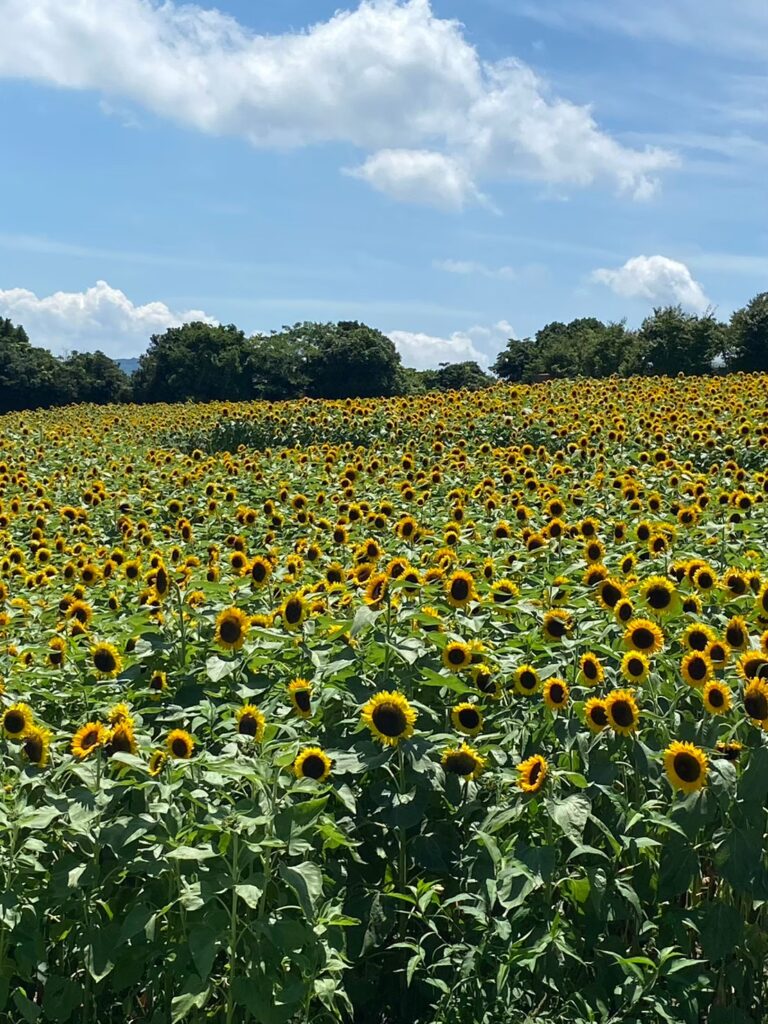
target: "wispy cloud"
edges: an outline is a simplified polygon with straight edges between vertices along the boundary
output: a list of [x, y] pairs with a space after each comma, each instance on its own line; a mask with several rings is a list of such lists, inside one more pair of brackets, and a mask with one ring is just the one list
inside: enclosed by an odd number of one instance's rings
[[511, 266], [490, 267], [480, 262], [447, 259], [433, 262], [433, 266], [437, 269], [451, 274], [471, 276], [478, 276], [508, 280], [516, 280], [519, 273]]

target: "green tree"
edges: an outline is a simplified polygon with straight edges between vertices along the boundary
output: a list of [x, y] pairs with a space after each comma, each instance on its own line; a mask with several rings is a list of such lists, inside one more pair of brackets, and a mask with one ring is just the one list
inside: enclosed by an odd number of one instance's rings
[[152, 335], [147, 352], [141, 357], [139, 367], [132, 379], [133, 393], [137, 400], [149, 402], [173, 402], [191, 399], [205, 401], [220, 399], [243, 400], [252, 397], [252, 346], [241, 330], [234, 325], [213, 325], [199, 321], [168, 329], [162, 334]]
[[654, 307], [653, 313], [643, 321], [638, 334], [640, 360], [645, 371], [663, 375], [674, 375], [680, 372], [693, 375], [699, 375], [711, 372], [713, 358], [723, 349], [726, 327], [716, 319], [712, 310], [701, 316], [684, 312], [681, 306]]
[[70, 393], [72, 402], [84, 402], [96, 404], [118, 403], [127, 400], [130, 395], [130, 380], [117, 363], [100, 351], [71, 353], [61, 364], [64, 377], [64, 385]]
[[434, 372], [434, 387], [440, 390], [478, 390], [488, 387], [493, 383], [493, 379], [483, 371], [476, 361], [465, 361], [457, 363], [441, 363], [439, 369]]
[[730, 331], [726, 339], [721, 352], [729, 368], [748, 372], [768, 370], [768, 291], [755, 296], [747, 305], [733, 313], [730, 323]]
[[0, 321], [0, 351], [2, 355], [0, 362], [0, 411], [4, 412], [60, 405], [72, 400], [71, 393], [66, 384], [61, 362], [45, 349], [33, 347], [23, 327], [12, 323], [8, 318]]
[[529, 339], [520, 340], [512, 338], [508, 342], [506, 348], [499, 353], [491, 369], [501, 379], [510, 382], [520, 382], [527, 379], [532, 370], [535, 359], [535, 344]]

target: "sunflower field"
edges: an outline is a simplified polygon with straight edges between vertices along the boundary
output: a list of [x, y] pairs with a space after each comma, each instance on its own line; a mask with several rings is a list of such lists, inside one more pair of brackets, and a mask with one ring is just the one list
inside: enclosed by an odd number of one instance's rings
[[734, 375], [547, 383], [387, 400], [70, 408], [0, 418], [0, 1021], [88, 1024], [242, 1022], [262, 1024], [492, 1024], [618, 1022], [741, 1024], [766, 1020], [768, 934], [768, 377]]

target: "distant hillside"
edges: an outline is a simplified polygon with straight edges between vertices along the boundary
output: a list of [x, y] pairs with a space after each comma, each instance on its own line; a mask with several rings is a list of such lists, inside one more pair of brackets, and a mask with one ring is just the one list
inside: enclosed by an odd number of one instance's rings
[[136, 372], [139, 366], [139, 358], [118, 358], [114, 360], [118, 365], [126, 374], [130, 375]]

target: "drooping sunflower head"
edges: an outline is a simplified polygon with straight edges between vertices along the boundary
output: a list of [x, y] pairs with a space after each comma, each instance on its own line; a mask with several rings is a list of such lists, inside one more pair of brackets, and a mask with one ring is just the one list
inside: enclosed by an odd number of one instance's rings
[[460, 776], [466, 779], [476, 779], [484, 770], [487, 761], [474, 748], [463, 742], [457, 747], [444, 749], [441, 761], [443, 768], [446, 772]]
[[623, 635], [624, 644], [633, 649], [648, 654], [656, 653], [664, 648], [664, 636], [658, 625], [650, 620], [642, 618], [632, 619], [628, 624]]
[[309, 680], [302, 678], [295, 678], [290, 683], [288, 687], [289, 696], [295, 711], [300, 717], [305, 718], [311, 717], [312, 711], [311, 700], [312, 688], [312, 684]]
[[483, 729], [483, 716], [481, 710], [474, 704], [467, 702], [463, 702], [454, 706], [451, 711], [451, 720], [453, 725], [456, 730], [464, 734], [473, 736], [478, 734]]
[[239, 650], [245, 642], [250, 625], [250, 618], [241, 610], [235, 607], [230, 607], [221, 611], [216, 620], [215, 642], [226, 650]]
[[99, 722], [92, 721], [87, 723], [78, 730], [71, 741], [71, 751], [74, 756], [81, 760], [85, 759], [106, 742], [108, 735], [108, 730]]
[[572, 627], [572, 618], [569, 612], [564, 609], [554, 609], [545, 613], [543, 620], [543, 630], [546, 636], [552, 640], [558, 641], [564, 638], [568, 633]]
[[701, 688], [713, 675], [713, 666], [707, 655], [703, 652], [691, 651], [682, 658], [681, 665], [681, 674], [688, 684], [696, 688]]
[[768, 729], [768, 683], [761, 679], [757, 678], [749, 682], [743, 691], [742, 698], [744, 710], [753, 723], [764, 729]]
[[605, 703], [604, 699], [596, 698], [591, 698], [585, 703], [584, 708], [585, 721], [590, 731], [595, 733], [602, 732], [609, 724]]
[[515, 670], [514, 677], [514, 685], [515, 691], [519, 694], [527, 696], [531, 696], [537, 692], [541, 686], [541, 681], [538, 672], [532, 665], [525, 664], [520, 666]]
[[687, 794], [699, 790], [705, 784], [708, 771], [708, 760], [704, 751], [689, 742], [682, 742], [676, 741], [668, 746], [664, 754], [664, 765], [667, 776], [673, 788]]
[[5, 736], [13, 740], [21, 740], [33, 725], [34, 717], [32, 710], [26, 703], [16, 702], [5, 709], [2, 715], [2, 726]]
[[527, 793], [534, 793], [540, 790], [544, 784], [549, 771], [549, 766], [544, 756], [536, 754], [529, 758], [517, 766], [519, 788]]
[[119, 674], [122, 669], [122, 660], [115, 646], [108, 643], [100, 643], [91, 648], [91, 658], [92, 664], [98, 675], [102, 678], [113, 678]]
[[124, 719], [119, 722], [109, 731], [105, 746], [106, 752], [110, 756], [116, 753], [121, 753], [136, 754], [138, 748], [134, 733], [133, 725], [131, 719]]
[[597, 656], [591, 652], [587, 652], [580, 658], [579, 667], [579, 681], [585, 685], [592, 686], [599, 685], [604, 679], [605, 675], [603, 666]]
[[258, 707], [252, 704], [246, 704], [238, 710], [236, 716], [237, 730], [239, 734], [253, 739], [257, 742], [261, 742], [264, 733], [265, 725], [265, 716]]
[[472, 661], [472, 652], [469, 645], [461, 641], [451, 641], [447, 643], [442, 652], [442, 664], [452, 672], [458, 672], [470, 666]]
[[308, 778], [318, 782], [324, 782], [331, 773], [332, 761], [320, 747], [314, 746], [305, 748], [300, 751], [293, 764], [293, 771], [297, 778]]
[[640, 652], [631, 650], [626, 652], [623, 656], [620, 669], [622, 676], [629, 682], [640, 684], [645, 682], [648, 677], [650, 669], [650, 662], [648, 656]]
[[413, 735], [416, 713], [404, 695], [396, 691], [381, 691], [373, 696], [363, 707], [361, 713], [362, 720], [377, 740], [385, 745], [394, 746]]
[[569, 701], [569, 688], [563, 679], [558, 677], [551, 677], [545, 682], [543, 690], [543, 695], [545, 703], [552, 711], [557, 712], [567, 708]]
[[732, 697], [730, 688], [723, 682], [713, 680], [705, 684], [702, 691], [702, 696], [705, 709], [711, 714], [725, 714], [730, 710], [732, 703]]
[[49, 758], [50, 743], [52, 738], [51, 730], [35, 725], [31, 725], [22, 739], [21, 749], [24, 756], [29, 762], [40, 768], [45, 767]]
[[48, 663], [54, 667], [60, 667], [64, 664], [66, 655], [66, 642], [63, 637], [57, 636], [52, 639], [49, 643]]
[[446, 599], [450, 605], [456, 608], [464, 608], [475, 596], [474, 579], [470, 573], [462, 570], [458, 570], [451, 575], [445, 582], [445, 589]]
[[166, 749], [168, 753], [172, 758], [185, 760], [191, 758], [195, 747], [195, 742], [193, 738], [187, 731], [180, 729], [175, 729], [170, 731], [166, 739]]
[[621, 735], [627, 736], [636, 731], [639, 723], [640, 713], [632, 691], [620, 689], [612, 692], [605, 698], [605, 708], [608, 724], [613, 731]]

